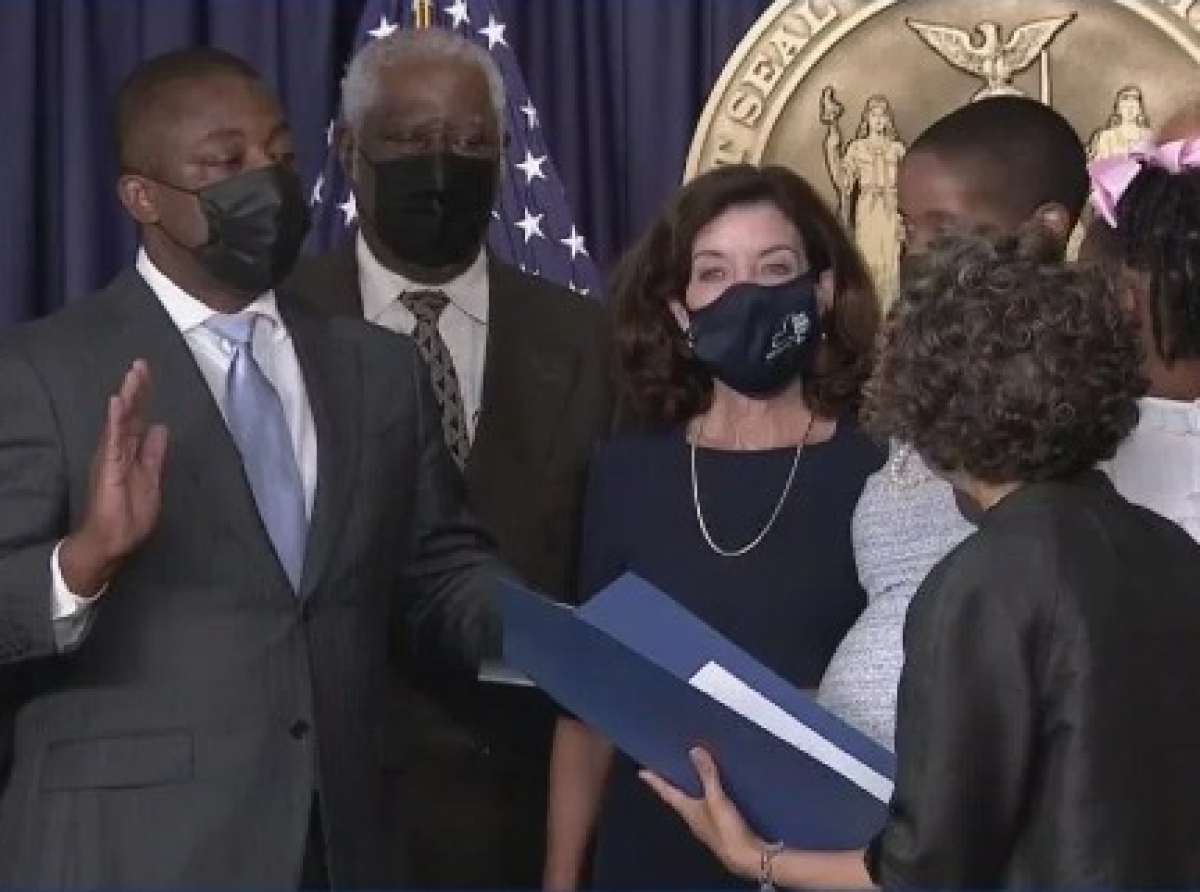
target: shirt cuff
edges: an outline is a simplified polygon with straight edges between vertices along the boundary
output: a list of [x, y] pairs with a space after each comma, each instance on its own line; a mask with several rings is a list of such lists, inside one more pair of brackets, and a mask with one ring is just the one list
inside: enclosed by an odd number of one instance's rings
[[51, 559], [51, 570], [53, 590], [53, 618], [55, 622], [76, 618], [86, 611], [105, 590], [107, 585], [90, 598], [82, 598], [71, 592], [62, 575], [59, 554], [62, 544], [61, 540], [53, 551]]

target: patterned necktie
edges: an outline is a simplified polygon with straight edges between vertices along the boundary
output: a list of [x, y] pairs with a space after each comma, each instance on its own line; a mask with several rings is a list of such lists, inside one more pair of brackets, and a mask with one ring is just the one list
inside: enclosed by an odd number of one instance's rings
[[416, 319], [413, 337], [429, 369], [435, 393], [441, 407], [444, 439], [460, 469], [464, 467], [470, 450], [470, 445], [459, 381], [449, 349], [438, 329], [439, 320], [450, 300], [441, 290], [407, 291], [398, 298]]
[[235, 351], [226, 381], [226, 413], [229, 429], [242, 457], [243, 466], [261, 518], [280, 561], [294, 589], [298, 591], [303, 567], [308, 525], [303, 484], [281, 400], [277, 391], [264, 374], [253, 355], [253, 334], [260, 316], [255, 314], [212, 317], [205, 325], [232, 345]]

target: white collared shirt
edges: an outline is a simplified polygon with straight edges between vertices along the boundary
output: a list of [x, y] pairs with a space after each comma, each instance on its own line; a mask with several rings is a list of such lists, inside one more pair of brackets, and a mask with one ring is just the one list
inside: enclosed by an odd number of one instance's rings
[[[242, 312], [258, 314], [271, 322], [260, 322], [255, 328], [253, 354], [264, 374], [279, 393], [301, 475], [307, 512], [311, 516], [317, 473], [317, 439], [305, 384], [291, 337], [280, 315], [274, 293], [267, 291]], [[221, 413], [225, 415], [226, 381], [235, 351], [235, 346], [204, 326], [217, 313], [184, 291], [160, 271], [142, 249], [138, 255], [136, 267], [182, 335]], [[83, 600], [70, 592], [62, 577], [56, 547], [52, 560], [55, 634], [60, 650], [74, 646], [86, 629], [88, 609], [95, 599]], [[152, 382], [155, 370], [150, 368]]]
[[1180, 525], [1196, 540], [1200, 542], [1200, 403], [1146, 397], [1139, 402], [1141, 417], [1136, 428], [1121, 446], [1113, 459], [1104, 468], [1118, 491], [1129, 500], [1148, 508]]
[[416, 323], [415, 318], [398, 298], [407, 291], [438, 290], [446, 294], [450, 302], [439, 319], [438, 330], [447, 346], [457, 374], [469, 435], [473, 441], [480, 411], [487, 346], [489, 307], [489, 289], [486, 251], [482, 250], [472, 265], [462, 275], [442, 285], [432, 286], [411, 281], [383, 266], [371, 251], [360, 232], [355, 247], [365, 320], [396, 332], [411, 335]]

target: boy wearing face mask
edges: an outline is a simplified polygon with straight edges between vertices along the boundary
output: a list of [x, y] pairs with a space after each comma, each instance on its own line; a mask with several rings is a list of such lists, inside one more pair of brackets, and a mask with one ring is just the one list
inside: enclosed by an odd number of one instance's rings
[[[485, 241], [503, 172], [505, 101], [502, 77], [487, 52], [450, 31], [404, 30], [369, 43], [352, 62], [343, 84], [341, 158], [354, 190], [360, 228], [353, 243], [300, 265], [290, 285], [324, 311], [352, 315], [413, 337], [431, 370], [442, 412], [444, 436], [464, 474], [471, 502], [509, 564], [536, 587], [566, 601], [573, 599], [576, 534], [585, 470], [594, 445], [610, 428], [612, 403], [602, 306], [491, 257]], [[539, 882], [545, 810], [545, 777], [552, 713], [534, 692], [457, 677], [449, 672], [424, 672], [390, 718], [387, 748], [411, 773], [403, 788], [421, 813], [409, 842], [421, 881], [431, 887], [532, 887]]]

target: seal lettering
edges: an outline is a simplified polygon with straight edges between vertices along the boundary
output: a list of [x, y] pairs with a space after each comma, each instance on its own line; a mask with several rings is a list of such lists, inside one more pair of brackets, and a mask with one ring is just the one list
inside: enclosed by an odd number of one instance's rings
[[1161, 0], [1162, 4], [1167, 7], [1169, 11], [1188, 22], [1191, 11], [1196, 6], [1196, 0]]
[[762, 100], [754, 95], [747, 89], [741, 88], [734, 93], [729, 106], [729, 118], [735, 122], [751, 128], [755, 127], [764, 109], [764, 104]]
[[714, 153], [713, 166], [717, 167], [731, 164], [750, 163], [752, 159], [749, 147], [732, 137], [725, 134], [718, 134], [717, 143]]
[[[830, 0], [825, 0], [821, 5], [825, 11], [822, 16], [813, 11], [813, 0], [801, 0], [794, 3], [782, 20], [784, 29], [801, 34], [805, 41], [809, 41], [839, 16], [838, 10]], [[801, 25], [800, 31], [790, 26], [794, 21]]]

